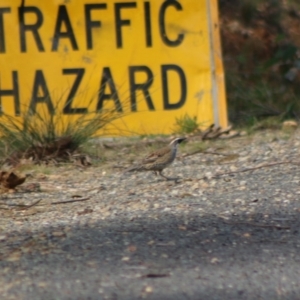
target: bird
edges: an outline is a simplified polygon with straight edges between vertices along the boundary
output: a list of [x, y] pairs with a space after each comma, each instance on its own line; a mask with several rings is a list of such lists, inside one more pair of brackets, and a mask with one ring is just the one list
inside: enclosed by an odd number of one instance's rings
[[183, 137], [179, 137], [174, 139], [166, 146], [153, 152], [148, 155], [138, 164], [132, 166], [126, 169], [123, 173], [131, 172], [138, 171], [136, 172], [148, 171], [152, 171], [156, 174], [158, 174], [164, 178], [168, 180], [176, 180], [179, 178], [170, 178], [166, 176], [162, 173], [165, 168], [172, 164], [176, 157], [177, 146], [183, 141], [187, 139]]

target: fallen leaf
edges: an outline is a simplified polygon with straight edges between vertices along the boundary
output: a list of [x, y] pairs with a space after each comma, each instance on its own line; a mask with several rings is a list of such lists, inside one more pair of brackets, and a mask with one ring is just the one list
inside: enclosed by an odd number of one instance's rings
[[298, 123], [296, 121], [292, 120], [286, 120], [288, 121], [284, 121], [282, 124], [282, 129], [284, 130], [288, 130], [292, 129], [293, 130], [297, 128], [298, 127]]
[[94, 212], [93, 211], [93, 209], [87, 208], [86, 208], [82, 211], [77, 212], [78, 215], [84, 215], [90, 213]]
[[127, 250], [130, 252], [134, 252], [138, 249], [137, 248], [135, 245], [132, 245], [128, 246]]
[[18, 174], [12, 171], [1, 171], [0, 174], [0, 182], [3, 187], [9, 189], [13, 189], [17, 186], [20, 185], [25, 182], [26, 178], [26, 176]]
[[194, 195], [190, 193], [186, 192], [179, 195], [180, 198], [190, 197], [194, 197]]
[[61, 237], [65, 236], [65, 232], [61, 231], [54, 231], [53, 233], [52, 231], [52, 236], [57, 237]]
[[76, 165], [77, 165], [85, 167], [92, 165], [92, 161], [91, 159], [88, 155], [84, 154], [74, 154], [73, 157], [75, 166]]
[[187, 229], [187, 227], [182, 225], [179, 225], [178, 228], [179, 230], [186, 231]]

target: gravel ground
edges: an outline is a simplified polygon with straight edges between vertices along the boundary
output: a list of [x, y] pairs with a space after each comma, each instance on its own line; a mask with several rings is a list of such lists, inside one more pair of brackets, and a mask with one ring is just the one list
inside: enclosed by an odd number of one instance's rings
[[[41, 191], [29, 192], [23, 191], [2, 195], [0, 201], [0, 289], [1, 299], [126, 299], [179, 299], [300, 299], [300, 217], [299, 185], [300, 179], [299, 160], [300, 131], [287, 138], [282, 132], [260, 132], [251, 137], [243, 137], [210, 144], [211, 154], [186, 155], [182, 148], [179, 158], [165, 173], [170, 176], [179, 175], [182, 179], [175, 182], [162, 180], [151, 173], [140, 173], [121, 176], [119, 170], [105, 166], [94, 166], [83, 170], [73, 167], [58, 168], [50, 174], [34, 173], [27, 184], [40, 183]], [[118, 162], [126, 162], [126, 156], [116, 150]], [[40, 199], [38, 204], [31, 207], [19, 206], [33, 204]], [[70, 201], [66, 203], [54, 202]]]

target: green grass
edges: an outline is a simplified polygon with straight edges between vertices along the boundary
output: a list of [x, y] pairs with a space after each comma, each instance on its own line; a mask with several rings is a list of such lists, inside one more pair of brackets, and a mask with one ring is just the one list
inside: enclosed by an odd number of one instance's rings
[[174, 133], [185, 134], [193, 133], [200, 130], [199, 128], [200, 124], [199, 122], [198, 124], [197, 117], [195, 116], [191, 116], [187, 114], [175, 119], [174, 132]]
[[[88, 113], [79, 115], [63, 115], [61, 107], [61, 100], [58, 100], [55, 106], [51, 112], [43, 105], [33, 112], [28, 107], [24, 107], [21, 116], [17, 117], [13, 117], [3, 113], [1, 117], [0, 130], [0, 150], [2, 154], [10, 163], [14, 164], [23, 158], [27, 159], [31, 158], [33, 162], [37, 162], [53, 160], [68, 160], [73, 153], [78, 150], [80, 146], [85, 144], [93, 137], [97, 136], [100, 130], [104, 129], [115, 120], [126, 115], [126, 113], [121, 113], [115, 108], [98, 111], [89, 111]], [[89, 101], [88, 108], [91, 106], [92, 101]]]

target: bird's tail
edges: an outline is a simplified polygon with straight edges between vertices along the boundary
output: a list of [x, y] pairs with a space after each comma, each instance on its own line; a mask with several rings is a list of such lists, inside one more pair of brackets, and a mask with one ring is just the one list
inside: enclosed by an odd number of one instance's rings
[[126, 169], [125, 169], [123, 173], [138, 171], [143, 171], [145, 170], [143, 166], [139, 165], [134, 165], [136, 166], [132, 166]]

